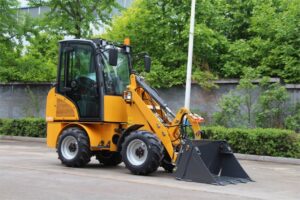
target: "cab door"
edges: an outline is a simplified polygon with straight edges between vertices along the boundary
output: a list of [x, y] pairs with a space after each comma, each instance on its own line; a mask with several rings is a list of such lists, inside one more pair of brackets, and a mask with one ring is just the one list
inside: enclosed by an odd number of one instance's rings
[[58, 92], [62, 94], [72, 101], [76, 105], [79, 114], [80, 120], [95, 120], [100, 119], [100, 98], [98, 84], [98, 72], [95, 54], [95, 49], [91, 43], [83, 42], [62, 42], [60, 52], [60, 65], [59, 69]]

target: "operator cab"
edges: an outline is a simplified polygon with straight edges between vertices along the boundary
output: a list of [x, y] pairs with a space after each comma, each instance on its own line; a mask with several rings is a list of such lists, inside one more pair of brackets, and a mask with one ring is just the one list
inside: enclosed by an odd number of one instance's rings
[[118, 45], [110, 44], [103, 40], [95, 40], [73, 39], [60, 41], [60, 47], [59, 62], [58, 77], [56, 91], [70, 100], [75, 104], [78, 110], [80, 121], [104, 121], [104, 96], [118, 96], [122, 97], [124, 91], [129, 83], [131, 70], [130, 45]]

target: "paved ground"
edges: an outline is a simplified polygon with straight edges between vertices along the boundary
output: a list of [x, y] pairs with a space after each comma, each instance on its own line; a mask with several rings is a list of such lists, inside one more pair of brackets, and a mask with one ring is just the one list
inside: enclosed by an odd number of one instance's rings
[[171, 175], [166, 173], [161, 169], [151, 176], [137, 176], [131, 175], [123, 165], [112, 168], [106, 168], [99, 165], [94, 159], [86, 168], [78, 169], [65, 167], [61, 165], [54, 150], [46, 148], [45, 144], [39, 143], [21, 142], [5, 140], [0, 140], [0, 200], [20, 199], [24, 200], [31, 199], [70, 199], [74, 200], [81, 199], [131, 199], [150, 199], [154, 200], [163, 199], [211, 199], [215, 200], [222, 199], [250, 199], [300, 199], [300, 165], [277, 164], [265, 162], [245, 161], [241, 161], [241, 163], [248, 173], [256, 182], [252, 182], [245, 184], [219, 186], [179, 181], [175, 180]]

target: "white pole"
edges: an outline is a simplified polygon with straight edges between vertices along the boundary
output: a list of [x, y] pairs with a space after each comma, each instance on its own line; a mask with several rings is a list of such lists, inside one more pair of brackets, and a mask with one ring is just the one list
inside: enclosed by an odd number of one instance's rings
[[192, 65], [193, 49], [194, 31], [195, 12], [195, 8], [196, 0], [192, 0], [191, 7], [190, 27], [189, 38], [188, 58], [187, 67], [186, 83], [185, 100], [185, 105], [184, 107], [188, 109], [190, 108], [190, 104], [191, 88], [191, 83]]

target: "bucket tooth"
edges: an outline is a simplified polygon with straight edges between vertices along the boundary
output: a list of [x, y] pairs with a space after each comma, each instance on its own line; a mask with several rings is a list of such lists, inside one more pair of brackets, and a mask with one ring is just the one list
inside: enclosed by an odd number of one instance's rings
[[176, 170], [174, 174], [176, 179], [195, 182], [212, 184], [221, 185], [244, 183], [252, 181], [248, 175], [241, 166], [238, 161], [235, 157], [230, 147], [226, 141], [198, 140], [186, 140], [182, 146], [181, 150], [178, 157], [176, 165]]

